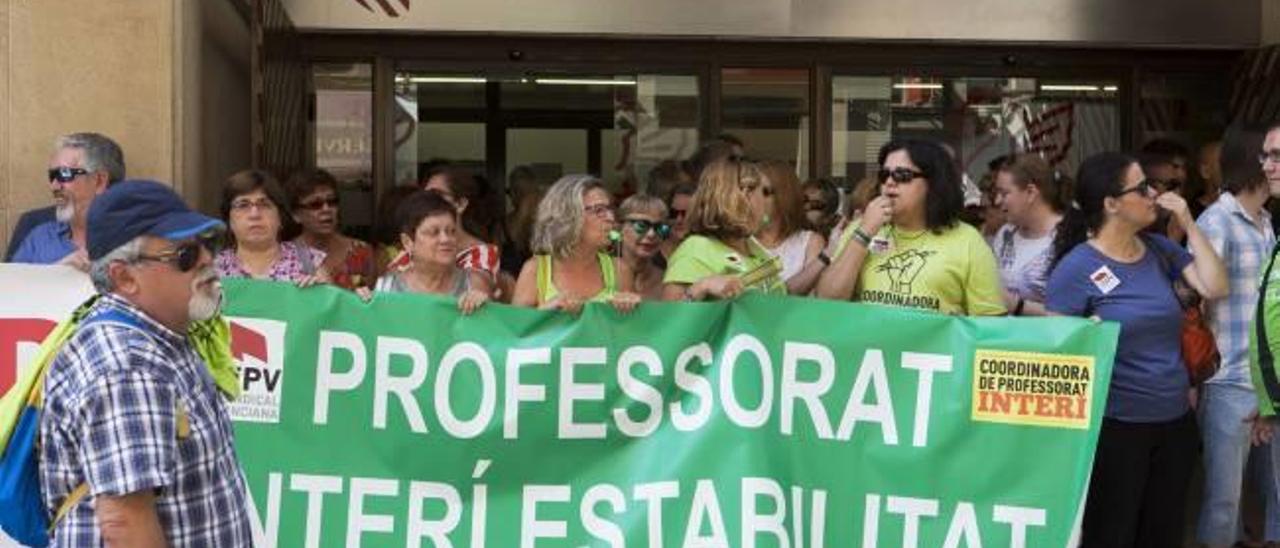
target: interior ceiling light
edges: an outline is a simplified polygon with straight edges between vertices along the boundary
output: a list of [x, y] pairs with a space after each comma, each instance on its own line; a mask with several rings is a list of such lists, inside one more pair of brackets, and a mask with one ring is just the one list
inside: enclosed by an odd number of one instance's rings
[[938, 83], [897, 83], [892, 85], [894, 89], [924, 89], [939, 90], [943, 88], [943, 85]]
[[625, 86], [633, 86], [637, 84], [635, 80], [590, 79], [558, 78], [535, 78], [534, 83], [541, 85], [602, 85]]

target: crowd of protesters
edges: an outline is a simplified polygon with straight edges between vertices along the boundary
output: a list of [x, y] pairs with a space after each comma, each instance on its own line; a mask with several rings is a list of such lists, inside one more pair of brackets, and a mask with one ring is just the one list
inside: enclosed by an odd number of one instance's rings
[[[123, 152], [109, 137], [85, 132], [59, 138], [47, 173], [55, 207], [26, 214], [18, 224], [8, 260], [27, 263], [66, 264], [90, 273], [104, 297], [96, 307], [129, 315], [154, 336], [147, 357], [169, 372], [163, 378], [123, 366], [134, 362], [111, 342], [129, 335], [115, 327], [94, 327], [71, 341], [81, 351], [58, 359], [48, 387], [49, 424], [41, 424], [51, 511], [61, 506], [70, 488], [88, 482], [95, 505], [80, 504], [54, 533], [87, 539], [145, 539], [154, 534], [185, 535], [197, 544], [244, 537], [244, 523], [234, 512], [219, 512], [218, 523], [193, 524], [201, 506], [216, 502], [220, 508], [243, 508], [243, 483], [222, 475], [220, 482], [154, 491], [199, 470], [235, 466], [220, 459], [174, 453], [168, 429], [148, 430], [148, 421], [171, 421], [174, 391], [198, 394], [205, 414], [220, 428], [205, 446], [216, 453], [229, 442], [230, 429], [216, 393], [200, 380], [199, 358], [183, 338], [190, 325], [214, 314], [193, 304], [215, 290], [219, 276], [294, 282], [299, 286], [335, 285], [374, 300], [379, 293], [429, 293], [454, 298], [463, 314], [477, 313], [489, 300], [574, 314], [591, 301], [629, 312], [647, 301], [729, 300], [749, 292], [835, 299], [975, 316], [1077, 315], [1118, 322], [1122, 326], [1083, 522], [1084, 546], [1178, 546], [1195, 461], [1203, 458], [1206, 482], [1198, 520], [1197, 539], [1209, 546], [1230, 546], [1244, 538], [1240, 508], [1246, 461], [1253, 455], [1265, 472], [1257, 490], [1262, 494], [1265, 529], [1252, 535], [1265, 541], [1280, 541], [1280, 495], [1276, 488], [1268, 422], [1260, 420], [1249, 373], [1249, 326], [1259, 300], [1259, 276], [1277, 242], [1265, 205], [1280, 193], [1280, 128], [1231, 127], [1221, 141], [1205, 144], [1193, 165], [1191, 153], [1173, 141], [1150, 142], [1133, 156], [1111, 151], [1085, 158], [1074, 175], [1062, 172], [1036, 154], [1014, 154], [991, 162], [982, 202], [969, 199], [958, 161], [946, 146], [929, 140], [894, 139], [879, 150], [877, 173], [846, 191], [830, 180], [800, 181], [791, 164], [750, 161], [745, 144], [730, 136], [709, 142], [690, 160], [663, 162], [650, 173], [648, 191], [619, 202], [598, 177], [569, 174], [548, 185], [529, 168], [516, 168], [504, 196], [471, 170], [444, 162], [426, 168], [419, 186], [389, 189], [380, 203], [373, 243], [343, 235], [339, 216], [339, 181], [321, 169], [289, 175], [283, 185], [271, 174], [252, 170], [233, 174], [223, 183], [220, 221], [189, 211], [176, 195], [153, 184], [119, 183], [126, 178]], [[1203, 385], [1192, 387], [1182, 364], [1180, 328], [1186, 307], [1175, 286], [1186, 286], [1201, 302], [1221, 355], [1221, 369]], [[161, 431], [154, 440], [102, 439], [98, 431]]]

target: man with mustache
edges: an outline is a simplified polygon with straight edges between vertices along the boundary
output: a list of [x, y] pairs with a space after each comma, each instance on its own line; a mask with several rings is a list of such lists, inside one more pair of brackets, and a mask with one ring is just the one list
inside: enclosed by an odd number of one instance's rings
[[212, 247], [226, 229], [221, 222], [190, 210], [168, 186], [150, 181], [124, 181], [113, 185], [94, 200], [88, 212], [86, 246], [92, 279], [100, 297], [51, 363], [44, 381], [44, 409], [40, 423], [40, 479], [45, 505], [51, 516], [66, 505], [68, 511], [56, 521], [52, 533], [52, 546], [251, 546], [246, 488], [235, 452], [231, 421], [214, 381], [188, 335], [193, 325], [216, 315], [222, 299], [221, 286], [213, 268]]
[[43, 264], [66, 264], [88, 272], [89, 262], [86, 252], [87, 214], [94, 199], [112, 184], [123, 179], [125, 175], [124, 157], [119, 145], [108, 137], [95, 133], [75, 133], [59, 137], [49, 164], [48, 182], [55, 204], [55, 219], [37, 225], [28, 232], [12, 256], [12, 262]]

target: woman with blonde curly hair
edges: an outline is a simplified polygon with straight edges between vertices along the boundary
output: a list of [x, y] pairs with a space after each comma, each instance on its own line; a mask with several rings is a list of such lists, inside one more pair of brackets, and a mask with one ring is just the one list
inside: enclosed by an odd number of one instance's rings
[[531, 244], [534, 255], [522, 268], [515, 287], [512, 304], [577, 313], [585, 302], [610, 302], [620, 311], [629, 313], [641, 300], [633, 291], [633, 275], [629, 267], [609, 254], [615, 222], [611, 196], [599, 179], [586, 175], [570, 175], [561, 178], [549, 190], [538, 207]]
[[734, 298], [746, 290], [756, 290], [771, 294], [786, 295], [787, 289], [781, 278], [781, 263], [753, 237], [763, 226], [768, 200], [775, 191], [756, 163], [733, 157], [713, 163], [705, 168], [688, 214], [689, 235], [671, 256], [664, 278], [663, 298], [669, 300], [702, 301], [710, 298], [721, 299]]

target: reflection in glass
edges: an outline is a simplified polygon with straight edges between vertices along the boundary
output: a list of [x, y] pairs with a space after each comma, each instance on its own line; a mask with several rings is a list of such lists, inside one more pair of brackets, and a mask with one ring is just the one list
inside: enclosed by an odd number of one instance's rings
[[809, 91], [809, 70], [803, 69], [754, 68], [724, 68], [721, 73], [722, 108], [721, 117], [722, 132], [734, 135], [744, 142], [748, 154], [757, 159], [778, 160], [785, 161], [797, 167], [797, 173], [803, 178], [808, 177]]
[[344, 226], [344, 231], [350, 234], [366, 234], [372, 222], [373, 194], [373, 121], [372, 66], [366, 63], [318, 63], [312, 65], [312, 78], [315, 96], [315, 116], [311, 126], [315, 147], [315, 165], [330, 172], [340, 183], [340, 218]]
[[[942, 141], [954, 149], [969, 181], [979, 181], [987, 174], [989, 161], [1011, 153], [1035, 152], [1069, 175], [1086, 156], [1102, 151], [1120, 149], [1120, 134], [1117, 84], [1109, 81], [1055, 81], [1026, 78], [939, 78], [868, 76], [837, 76], [832, 78], [832, 173], [855, 181], [875, 173], [878, 148], [891, 138], [916, 137]], [[974, 186], [970, 186], [968, 198], [973, 199]]]

